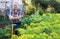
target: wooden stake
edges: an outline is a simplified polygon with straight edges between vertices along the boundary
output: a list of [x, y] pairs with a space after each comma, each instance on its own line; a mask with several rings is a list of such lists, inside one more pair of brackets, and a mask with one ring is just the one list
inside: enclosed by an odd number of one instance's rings
[[13, 28], [14, 26], [12, 24], [12, 39], [13, 39]]

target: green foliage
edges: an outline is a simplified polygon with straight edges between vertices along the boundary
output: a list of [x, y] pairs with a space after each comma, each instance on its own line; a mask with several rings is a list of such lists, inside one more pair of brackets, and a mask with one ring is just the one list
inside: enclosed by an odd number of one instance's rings
[[44, 9], [44, 13], [48, 7], [48, 5], [52, 5], [50, 6], [52, 7], [56, 10], [54, 11], [60, 13], [60, 2], [57, 1], [59, 0], [31, 0], [32, 4], [36, 6], [35, 7], [38, 9], [39, 7], [43, 7], [41, 8]]
[[0, 17], [0, 23], [4, 23], [9, 21], [9, 19], [7, 17], [3, 18], [5, 17]]
[[50, 3], [52, 7], [54, 7], [56, 12], [60, 13], [60, 3], [56, 1], [51, 0], [51, 3]]
[[36, 8], [35, 7], [31, 5], [32, 6], [26, 6], [26, 14], [30, 15], [35, 13]]
[[0, 39], [11, 39], [11, 28], [8, 26], [4, 28], [5, 29], [0, 28]]
[[24, 1], [26, 0], [22, 0], [24, 6], [25, 6], [28, 4]]
[[60, 39], [59, 35], [60, 37], [60, 14], [48, 14], [50, 13], [46, 14], [43, 14], [42, 16], [37, 13], [36, 14], [29, 16], [23, 18], [21, 22], [24, 24], [22, 24], [24, 28], [25, 25], [26, 29], [22, 28], [19, 28], [17, 29], [19, 33], [19, 36], [15, 36], [18, 38], [16, 39]]
[[38, 15], [43, 15], [44, 11], [41, 7], [38, 12], [40, 14]]
[[50, 0], [31, 0], [32, 4], [36, 6], [36, 8], [42, 7], [44, 10], [44, 12], [50, 3]]

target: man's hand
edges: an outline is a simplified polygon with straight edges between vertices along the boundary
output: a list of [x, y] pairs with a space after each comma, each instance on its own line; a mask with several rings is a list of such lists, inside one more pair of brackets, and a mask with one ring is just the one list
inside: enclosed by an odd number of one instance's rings
[[14, 17], [14, 19], [20, 19], [22, 17]]
[[9, 16], [10, 21], [11, 19], [15, 19], [14, 18], [13, 16]]
[[21, 19], [23, 17], [20, 15], [16, 17], [13, 18], [16, 19]]
[[16, 17], [10, 16], [9, 17], [10, 21], [12, 19], [21, 19], [22, 16], [21, 15]]

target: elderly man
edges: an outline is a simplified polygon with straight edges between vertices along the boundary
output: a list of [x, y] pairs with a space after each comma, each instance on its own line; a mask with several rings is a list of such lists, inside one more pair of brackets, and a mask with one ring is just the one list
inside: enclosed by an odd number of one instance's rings
[[19, 28], [21, 26], [21, 22], [20, 22], [22, 17], [24, 16], [24, 12], [18, 8], [18, 4], [16, 3], [15, 2], [14, 7], [9, 15], [9, 20], [10, 18], [11, 23], [16, 24], [16, 26], [14, 28], [15, 34], [17, 34], [17, 30], [16, 32], [15, 29]]

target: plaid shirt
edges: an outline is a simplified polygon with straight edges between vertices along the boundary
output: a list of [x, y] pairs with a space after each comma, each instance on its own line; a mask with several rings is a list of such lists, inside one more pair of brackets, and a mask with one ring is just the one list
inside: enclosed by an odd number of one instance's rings
[[17, 17], [21, 16], [22, 17], [19, 19], [21, 22], [21, 19], [25, 14], [24, 13], [22, 10], [18, 9], [16, 13], [15, 10], [12, 10], [10, 14], [10, 16]]
[[13, 11], [12, 9], [11, 16], [16, 17], [18, 17], [20, 14], [23, 18], [24, 13], [23, 15], [22, 10], [18, 9], [16, 13], [14, 9]]

